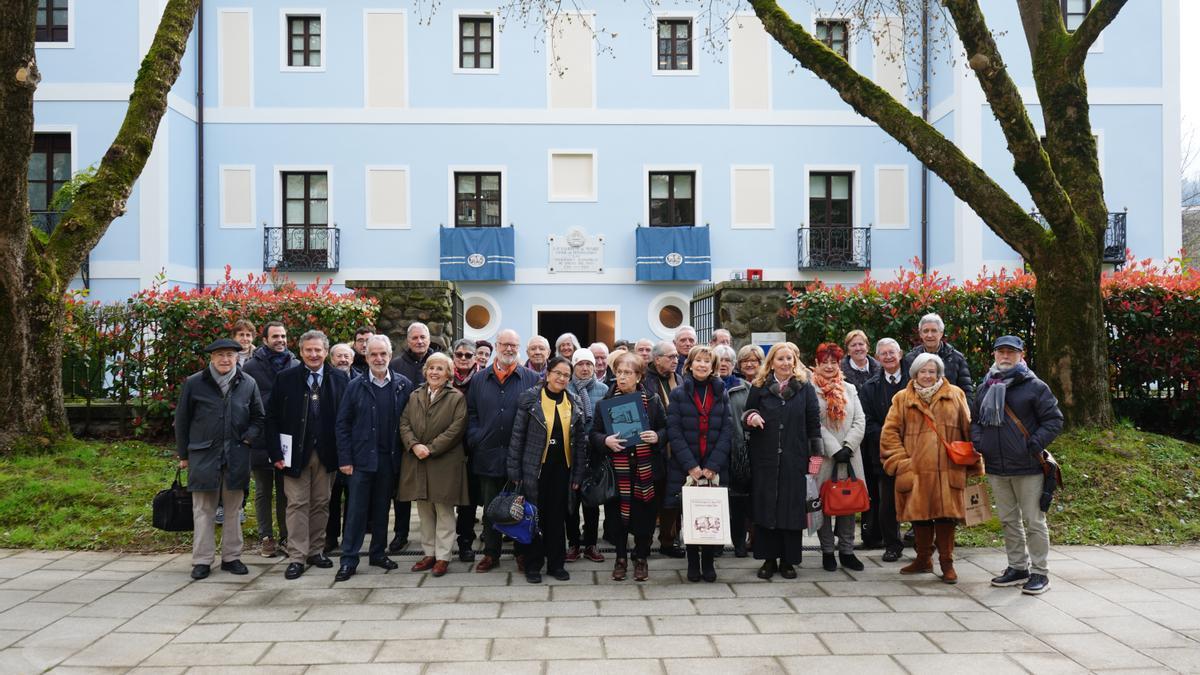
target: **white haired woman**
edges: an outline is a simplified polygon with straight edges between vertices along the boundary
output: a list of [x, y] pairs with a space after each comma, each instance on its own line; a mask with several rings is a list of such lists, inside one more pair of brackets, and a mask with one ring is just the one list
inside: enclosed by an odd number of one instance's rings
[[953, 565], [954, 538], [957, 521], [965, 516], [964, 495], [967, 477], [984, 473], [982, 459], [969, 467], [952, 462], [944, 444], [970, 440], [970, 409], [965, 393], [945, 378], [945, 366], [940, 357], [932, 353], [923, 353], [915, 357], [910, 368], [911, 381], [894, 398], [881, 433], [880, 446], [885, 472], [895, 478], [895, 489], [897, 521], [910, 521], [914, 527], [916, 559], [899, 571], [903, 574], [932, 573], [932, 554], [936, 545], [943, 582], [951, 584], [958, 582]]

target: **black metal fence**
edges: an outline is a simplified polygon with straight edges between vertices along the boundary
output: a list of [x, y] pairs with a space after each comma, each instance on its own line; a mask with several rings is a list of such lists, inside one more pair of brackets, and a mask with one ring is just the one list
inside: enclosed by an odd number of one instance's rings
[[276, 270], [290, 272], [337, 272], [340, 264], [340, 232], [337, 227], [315, 226], [289, 227], [264, 227], [264, 250], [263, 267], [264, 271]]
[[871, 227], [822, 226], [812, 227], [805, 226], [797, 229], [798, 249], [798, 270], [854, 271], [867, 270], [871, 264]]

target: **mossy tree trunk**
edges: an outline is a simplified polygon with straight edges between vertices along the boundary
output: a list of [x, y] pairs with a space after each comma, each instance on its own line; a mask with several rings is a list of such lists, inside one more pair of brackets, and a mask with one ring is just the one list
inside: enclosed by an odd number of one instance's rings
[[828, 83], [855, 111], [877, 123], [952, 189], [999, 237], [1025, 258], [1037, 276], [1036, 306], [1038, 321], [1036, 344], [1040, 373], [1057, 393], [1069, 426], [1111, 425], [1114, 420], [1109, 392], [1107, 347], [1100, 287], [1101, 258], [1107, 215], [1095, 141], [1089, 119], [1084, 63], [1088, 49], [1125, 6], [1126, 0], [1098, 0], [1075, 32], [1066, 32], [1058, 0], [1016, 0], [1028, 44], [1046, 131], [1044, 144], [1027, 115], [1025, 104], [1008, 72], [977, 0], [940, 0], [955, 27], [971, 67], [1006, 138], [1016, 176], [1025, 185], [1050, 229], [1043, 228], [1024, 208], [953, 143], [868, 78], [862, 75], [794, 20], [773, 0], [748, 0], [769, 34], [802, 65]]
[[93, 247], [97, 244], [113, 220], [124, 213], [127, 200], [150, 155], [159, 124], [167, 108], [167, 96], [180, 71], [180, 65], [200, 0], [168, 0], [153, 42], [138, 71], [126, 116], [116, 137], [102, 159], [94, 179], [81, 188], [49, 238], [33, 234], [29, 215], [27, 172], [33, 141], [33, 96], [39, 81], [34, 45], [37, 0], [0, 0], [0, 113], [5, 121], [0, 127], [0, 219], [0, 344], [7, 350], [0, 362], [0, 448], [5, 448], [17, 438], [32, 435], [47, 441], [69, 433], [63, 402], [61, 371], [65, 317], [64, 292]]

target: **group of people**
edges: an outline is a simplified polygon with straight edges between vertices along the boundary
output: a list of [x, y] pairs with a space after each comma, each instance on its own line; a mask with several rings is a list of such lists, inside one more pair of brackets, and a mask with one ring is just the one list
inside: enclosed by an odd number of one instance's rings
[[[857, 548], [883, 548], [882, 561], [897, 562], [904, 552], [900, 523], [911, 523], [914, 555], [900, 574], [932, 573], [935, 550], [942, 582], [955, 583], [954, 540], [969, 477], [987, 473], [1005, 535], [1009, 566], [991, 582], [1037, 594], [1048, 589], [1048, 532], [1041, 499], [1041, 454], [1062, 429], [1062, 415], [1048, 387], [1023, 363], [1024, 343], [1014, 335], [996, 339], [993, 365], [976, 388], [963, 355], [943, 340], [944, 323], [931, 313], [919, 321], [920, 343], [906, 354], [892, 337], [871, 342], [860, 329], [813, 349], [810, 368], [793, 343], [733, 348], [730, 332], [717, 328], [708, 344], [698, 344], [695, 329], [682, 325], [672, 340], [582, 344], [569, 332], [553, 343], [536, 335], [523, 346], [517, 332], [505, 328], [490, 342], [458, 339], [445, 354], [431, 343], [428, 326], [412, 322], [399, 355], [388, 337], [363, 326], [353, 342], [332, 346], [321, 331], [307, 330], [297, 341], [299, 359], [288, 350], [286, 326], [267, 323], [255, 348], [255, 327], [243, 321], [207, 347], [209, 366], [184, 382], [175, 418], [180, 465], [188, 469], [194, 511], [193, 578], [207, 577], [215, 560], [215, 515], [219, 505], [238, 516], [252, 475], [262, 556], [285, 550], [288, 580], [302, 576], [308, 567], [332, 568], [328, 554], [341, 549], [336, 582], [356, 575], [366, 532], [372, 533], [367, 562], [388, 572], [399, 566], [387, 556], [407, 546], [411, 503], [416, 502], [423, 555], [411, 570], [445, 575], [456, 547], [458, 559], [483, 574], [501, 566], [501, 533], [478, 510], [510, 488], [538, 507], [538, 533], [529, 544], [514, 544], [516, 569], [531, 583], [571, 577], [566, 565], [582, 558], [603, 563], [599, 509], [604, 508], [603, 536], [615, 549], [612, 579], [623, 579], [647, 580], [655, 529], [660, 555], [687, 559], [687, 580], [713, 582], [722, 546], [680, 545], [681, 505], [685, 485], [717, 485], [728, 489], [733, 555], [763, 560], [757, 576], [795, 578], [818, 486], [853, 474], [870, 488], [870, 508], [861, 514], [861, 539], [855, 515], [829, 516], [815, 526], [824, 570], [863, 570]], [[629, 438], [610, 432], [596, 414], [602, 401], [627, 394], [641, 406], [646, 428]], [[579, 491], [587, 472], [605, 462], [612, 469], [616, 495], [601, 507], [583, 505]], [[243, 575], [241, 528], [229, 527], [222, 535], [221, 569]], [[979, 454], [971, 465], [954, 462], [947, 451], [957, 441], [972, 441]], [[388, 541], [388, 520], [394, 514], [395, 536]], [[482, 557], [476, 560], [475, 538], [482, 538]]]

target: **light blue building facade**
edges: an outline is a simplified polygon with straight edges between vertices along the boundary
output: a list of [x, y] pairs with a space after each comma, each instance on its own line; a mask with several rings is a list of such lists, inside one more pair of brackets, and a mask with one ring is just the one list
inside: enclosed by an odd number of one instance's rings
[[[527, 23], [474, 0], [446, 0], [431, 14], [395, 0], [209, 0], [203, 9], [151, 159], [127, 206], [91, 256], [88, 282], [94, 299], [121, 300], [159, 276], [184, 286], [278, 268], [295, 280], [457, 279], [465, 300], [468, 336], [491, 338], [501, 326], [551, 337], [568, 328], [595, 340], [670, 335], [675, 324], [689, 321], [688, 301], [697, 286], [761, 271], [764, 280], [823, 279], [840, 283], [888, 276], [926, 251], [931, 266], [960, 279], [1021, 262], [936, 176], [922, 189], [922, 166], [884, 132], [849, 109], [826, 84], [796, 65], [747, 10], [706, 41], [711, 25], [695, 3], [582, 2], [591, 9]], [[1128, 6], [1092, 51], [1087, 72], [1108, 204], [1126, 226], [1125, 245], [1139, 258], [1167, 259], [1179, 251], [1179, 1], [1149, 0]], [[120, 124], [136, 70], [162, 12], [162, 0], [45, 0], [48, 24], [37, 54], [43, 78], [36, 96], [32, 209], [68, 174], [98, 161]], [[1025, 204], [1033, 204], [1014, 175], [1003, 137], [962, 58], [951, 63], [943, 48], [928, 73], [928, 119]], [[888, 56], [903, 50], [899, 19], [879, 17], [876, 40], [802, 0], [781, 4], [847, 55], [852, 65], [920, 110], [921, 67], [913, 52], [902, 66]], [[1015, 3], [986, 3], [989, 19], [1037, 126], [1042, 125]]]

